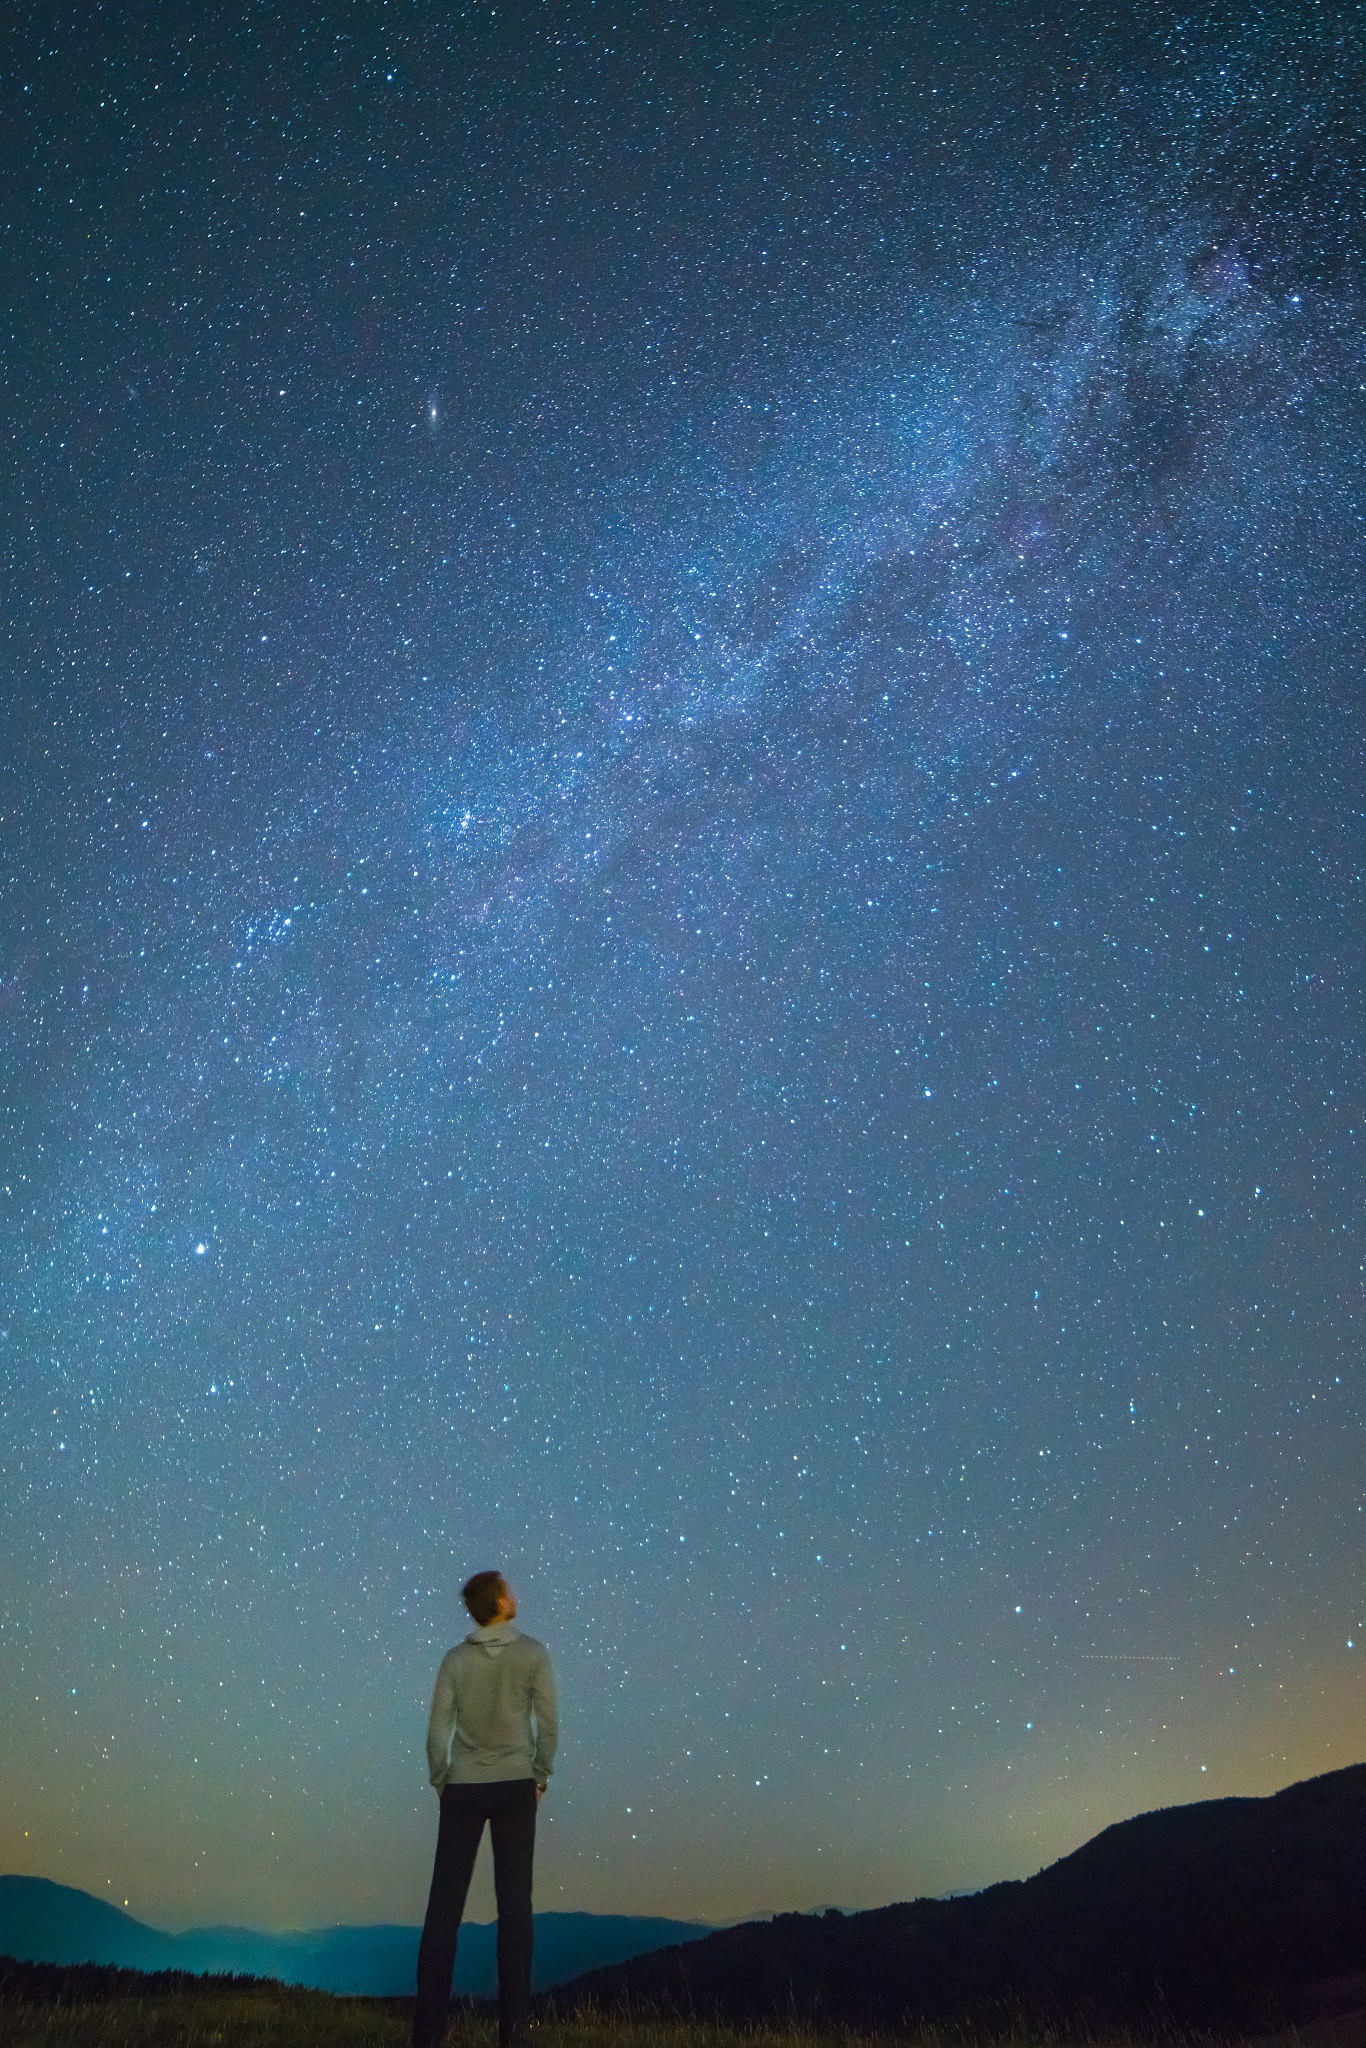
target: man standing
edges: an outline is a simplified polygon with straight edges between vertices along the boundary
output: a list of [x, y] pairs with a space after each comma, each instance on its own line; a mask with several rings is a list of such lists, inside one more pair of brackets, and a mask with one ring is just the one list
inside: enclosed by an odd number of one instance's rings
[[472, 1577], [461, 1591], [475, 1628], [447, 1654], [437, 1676], [426, 1740], [431, 1782], [441, 1797], [439, 1831], [429, 1901], [418, 1954], [413, 2048], [437, 2048], [446, 2028], [459, 1927], [485, 1821], [490, 1825], [496, 1894], [500, 2048], [521, 2042], [528, 2026], [533, 1935], [532, 1878], [536, 1810], [551, 1773], [557, 1738], [556, 1696], [549, 1657], [543, 1645], [512, 1626], [518, 1604], [502, 1574], [486, 1570]]

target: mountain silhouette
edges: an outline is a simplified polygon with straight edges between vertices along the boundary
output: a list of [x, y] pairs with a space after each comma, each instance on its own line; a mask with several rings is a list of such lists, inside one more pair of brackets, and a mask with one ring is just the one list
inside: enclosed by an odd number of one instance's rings
[[869, 2030], [937, 2023], [990, 2032], [1025, 2021], [1090, 2031], [1103, 2027], [1250, 2033], [1366, 2003], [1366, 1763], [1293, 1785], [1271, 1797], [1223, 1799], [1156, 1811], [1119, 1823], [1027, 1881], [1000, 1883], [972, 1896], [921, 1900], [853, 1914], [788, 1915], [746, 1924], [586, 1974], [554, 1991], [555, 2009], [651, 2010], [745, 2024], [799, 2021]]
[[[250, 1975], [333, 1992], [375, 1996], [402, 1996], [412, 1993], [420, 1928], [400, 1925], [343, 1926], [279, 1933], [229, 1926], [197, 1928], [176, 1936], [143, 1924], [127, 1913], [82, 1891], [39, 1878], [0, 1875], [0, 1953], [21, 1960], [65, 1965], [96, 1962], [141, 1971]], [[541, 1991], [581, 1972], [621, 1961], [644, 1950], [699, 1938], [710, 1930], [692, 1923], [661, 1918], [547, 1912], [536, 1916], [534, 1988]], [[461, 1930], [455, 1982], [456, 1993], [489, 1998], [496, 1990], [495, 1925], [466, 1922]]]

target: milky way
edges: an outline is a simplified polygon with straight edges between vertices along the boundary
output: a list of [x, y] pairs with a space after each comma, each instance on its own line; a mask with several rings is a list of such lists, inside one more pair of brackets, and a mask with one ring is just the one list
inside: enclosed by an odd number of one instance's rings
[[4, 1860], [172, 1920], [412, 1919], [422, 1907], [435, 1817], [421, 1749], [427, 1696], [469, 1570], [504, 1563], [561, 1674], [564, 1750], [541, 1830], [539, 1904], [716, 1917], [831, 1901], [852, 1906], [1025, 1874], [1122, 1814], [1215, 1793], [1258, 1792], [1359, 1756], [1364, 800], [1361, 16], [1031, 8], [659, 10], [575, 5], [555, 19], [524, 9], [131, 30], [73, 20], [11, 36], [10, 617], [4, 744], [0, 1303]]

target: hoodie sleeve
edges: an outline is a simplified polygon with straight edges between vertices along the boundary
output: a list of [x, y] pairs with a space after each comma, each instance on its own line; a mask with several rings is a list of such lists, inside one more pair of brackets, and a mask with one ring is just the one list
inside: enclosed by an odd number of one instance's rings
[[557, 1699], [553, 1671], [548, 1653], [543, 1648], [533, 1676], [531, 1703], [536, 1729], [536, 1742], [533, 1760], [533, 1777], [538, 1785], [545, 1785], [552, 1773], [552, 1761], [557, 1747], [558, 1733]]
[[443, 1789], [449, 1767], [449, 1750], [456, 1723], [454, 1657], [448, 1653], [440, 1666], [434, 1690], [429, 1720], [426, 1743], [430, 1782], [439, 1793]]

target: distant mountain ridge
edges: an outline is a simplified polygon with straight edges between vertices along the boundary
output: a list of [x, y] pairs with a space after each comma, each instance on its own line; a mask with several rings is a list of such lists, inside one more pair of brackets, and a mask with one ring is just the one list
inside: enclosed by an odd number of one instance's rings
[[1234, 1798], [1160, 1810], [1114, 1825], [1038, 1875], [963, 1897], [920, 1900], [863, 1913], [786, 1914], [586, 1974], [554, 1991], [555, 2009], [651, 2010], [743, 2025], [804, 2022], [871, 2032], [938, 2024], [985, 2034], [1029, 2023], [1058, 2029], [1254, 2033], [1366, 2006], [1366, 1763], [1299, 1783], [1267, 1798]]
[[[257, 1976], [328, 1991], [371, 1996], [404, 1996], [413, 1990], [420, 1928], [400, 1925], [342, 1926], [278, 1933], [228, 1926], [197, 1928], [177, 1936], [141, 1923], [128, 1913], [85, 1892], [40, 1878], [0, 1875], [0, 1953], [26, 1961], [60, 1964], [99, 1963], [147, 1972], [174, 1971]], [[571, 1977], [670, 1944], [686, 1943], [713, 1930], [695, 1923], [658, 1918], [546, 1912], [536, 1916], [534, 1990], [546, 1990]], [[495, 1926], [466, 1922], [461, 1929], [455, 1984], [457, 1993], [492, 1997], [496, 1988]]]

